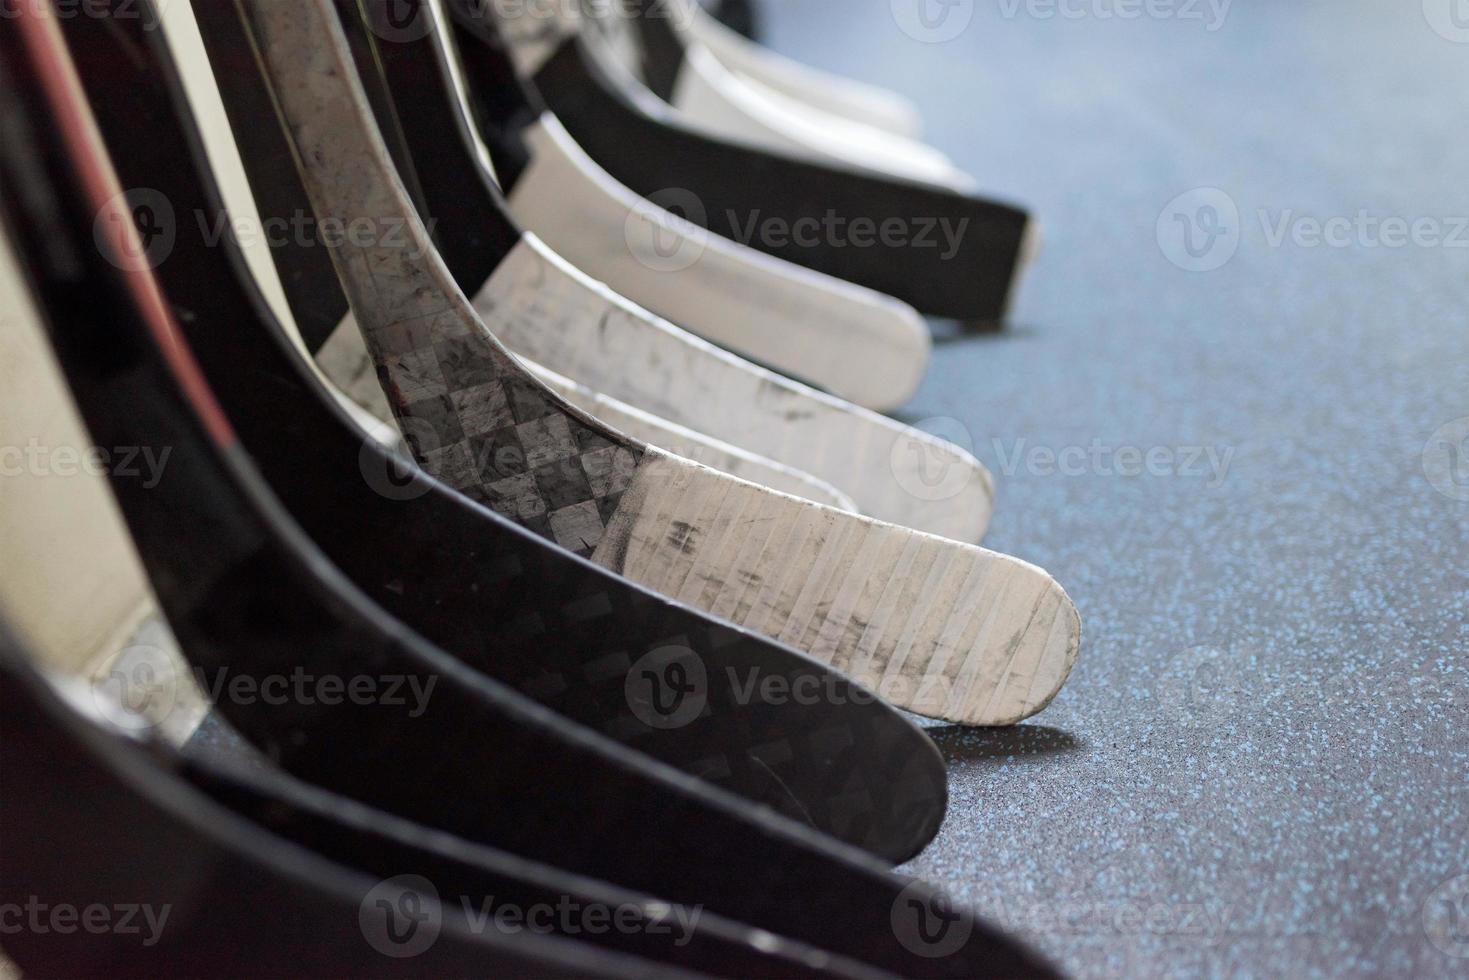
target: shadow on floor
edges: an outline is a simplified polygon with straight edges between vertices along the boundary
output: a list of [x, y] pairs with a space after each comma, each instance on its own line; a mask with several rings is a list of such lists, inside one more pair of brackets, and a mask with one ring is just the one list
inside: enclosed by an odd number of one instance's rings
[[989, 321], [981, 322], [936, 318], [926, 318], [934, 347], [945, 347], [968, 341], [975, 341], [1022, 338], [1029, 336], [1044, 336], [1043, 332], [1036, 329], [1033, 325], [1022, 322], [1002, 321]]
[[1042, 725], [1026, 725], [1004, 729], [977, 729], [946, 725], [925, 729], [949, 763], [996, 760], [1023, 763], [1038, 763], [1048, 758], [1068, 755], [1082, 750], [1086, 746], [1068, 732]]

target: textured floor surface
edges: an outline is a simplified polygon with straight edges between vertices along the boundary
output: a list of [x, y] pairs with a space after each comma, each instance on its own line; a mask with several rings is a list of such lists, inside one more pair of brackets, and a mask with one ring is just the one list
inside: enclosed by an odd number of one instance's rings
[[966, 437], [1002, 482], [990, 544], [1047, 566], [1071, 592], [1086, 620], [1081, 659], [1067, 691], [1035, 721], [1007, 734], [933, 730], [951, 761], [953, 809], [938, 841], [907, 869], [932, 878], [1029, 939], [1075, 976], [1469, 976], [1469, 457], [1469, 299], [1469, 42], [1469, 19], [1448, 0], [1116, 4], [1113, 0], [927, 0], [935, 44], [916, 40], [898, 26], [919, 0], [782, 0], [761, 5], [769, 43], [809, 62], [898, 88], [923, 105], [931, 138], [992, 189], [1031, 205], [1045, 220], [1048, 240], [1006, 334], [945, 342], [907, 416], [942, 434]]

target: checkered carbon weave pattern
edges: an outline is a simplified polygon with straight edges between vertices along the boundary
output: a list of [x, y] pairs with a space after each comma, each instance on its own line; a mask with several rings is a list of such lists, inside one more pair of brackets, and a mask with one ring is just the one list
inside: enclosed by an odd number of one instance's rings
[[[416, 457], [428, 472], [458, 490], [579, 555], [589, 556], [596, 548], [645, 450], [555, 399], [547, 389], [526, 375], [471, 311], [414, 214], [403, 211], [406, 197], [380, 139], [366, 127], [333, 124], [340, 119], [361, 119], [362, 93], [349, 80], [338, 53], [325, 46], [285, 43], [272, 46], [267, 61], [282, 61], [277, 89], [319, 221], [338, 220], [344, 228], [372, 228], [372, 235], [345, 235], [333, 254], [391, 406]], [[312, 16], [284, 12], [271, 5], [268, 19]]]
[[453, 311], [442, 311], [419, 320], [400, 320], [385, 330], [370, 331], [388, 398], [417, 458], [429, 472], [460, 491], [577, 554], [588, 556], [599, 544], [643, 453], [638, 448], [559, 406], [538, 382], [519, 375], [518, 366], [505, 371], [506, 359], [491, 347], [478, 324], [468, 323]]

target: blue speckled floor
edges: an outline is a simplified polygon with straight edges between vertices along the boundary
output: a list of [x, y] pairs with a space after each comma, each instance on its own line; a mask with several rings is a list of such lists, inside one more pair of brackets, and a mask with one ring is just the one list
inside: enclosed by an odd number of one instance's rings
[[[934, 730], [952, 763], [952, 811], [938, 841], [912, 866], [1012, 926], [1076, 976], [1469, 976], [1469, 877], [1469, 811], [1469, 503], [1434, 490], [1422, 455], [1438, 427], [1469, 416], [1469, 231], [1453, 218], [1469, 214], [1469, 47], [1436, 34], [1419, 0], [1237, 0], [1214, 32], [1216, 6], [1199, 5], [1206, 19], [1100, 20], [1113, 0], [1062, 0], [1080, 19], [1032, 17], [1052, 7], [1020, 0], [958, 1], [950, 16], [974, 18], [949, 44], [920, 44], [898, 30], [887, 0], [768, 0], [761, 6], [770, 44], [810, 62], [889, 85], [920, 100], [934, 140], [992, 188], [1032, 205], [1047, 224], [1047, 248], [1024, 289], [1010, 333], [944, 343], [908, 415], [948, 434], [964, 430], [1002, 481], [1002, 505], [988, 543], [1045, 565], [1067, 586], [1086, 618], [1083, 654], [1066, 692], [1035, 722], [1009, 734]], [[1417, 246], [1310, 246], [1311, 226], [1296, 219], [1359, 216], [1423, 219]], [[1190, 273], [1170, 201], [1201, 186], [1178, 209], [1222, 232], [1198, 265], [1238, 251], [1218, 270]], [[1108, 450], [1158, 448], [1153, 475], [1120, 476]], [[1070, 453], [1071, 475], [1052, 475], [1036, 447]], [[1469, 499], [1469, 459], [1457, 485], [1440, 465], [1439, 484]], [[1453, 34], [1448, 0], [1426, 7]], [[1270, 243], [1284, 215], [1287, 240]], [[1432, 231], [1459, 247], [1432, 246]]]

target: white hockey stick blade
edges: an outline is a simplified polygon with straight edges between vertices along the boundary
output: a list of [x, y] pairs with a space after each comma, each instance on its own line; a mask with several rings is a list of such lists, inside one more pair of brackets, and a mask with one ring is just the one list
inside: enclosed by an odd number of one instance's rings
[[1080, 618], [1066, 593], [1044, 571], [1008, 556], [813, 505], [798, 504], [744, 482], [712, 480], [692, 463], [651, 453], [636, 471], [614, 520], [607, 526], [592, 559], [648, 587], [809, 653], [898, 705], [919, 714], [966, 725], [1012, 725], [1040, 711], [1056, 696], [1075, 662], [1080, 636]]
[[671, 207], [700, 211], [704, 204], [688, 192], [673, 188], [649, 201], [619, 184], [584, 153], [554, 117], [547, 115], [524, 133], [534, 157], [507, 199], [517, 222], [579, 268], [641, 306], [713, 342], [869, 408], [887, 411], [909, 400], [925, 373], [932, 344], [927, 325], [912, 307], [877, 292], [808, 270], [715, 235], [667, 210]]
[[690, 0], [682, 5], [691, 11], [686, 20], [675, 19], [675, 25], [685, 24], [684, 33], [687, 39], [702, 43], [729, 69], [759, 85], [828, 113], [912, 139], [922, 138], [923, 120], [917, 107], [908, 99], [888, 90], [825, 72], [784, 56], [746, 38], [722, 24]]
[[741, 140], [766, 149], [800, 156], [817, 162], [837, 164], [968, 193], [978, 190], [978, 183], [940, 151], [925, 144], [825, 112], [745, 80], [724, 66], [701, 43], [688, 46], [671, 102], [687, 122], [712, 135]]

